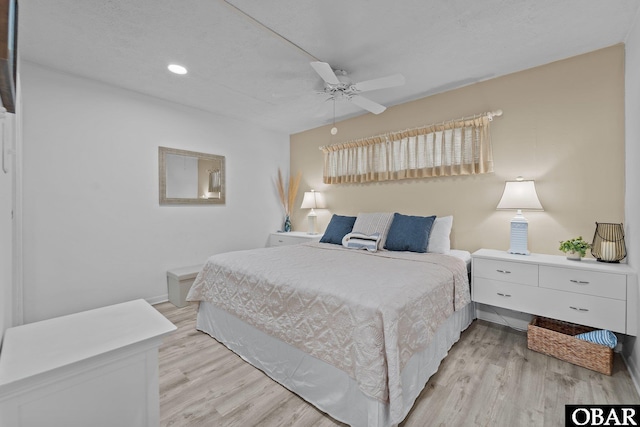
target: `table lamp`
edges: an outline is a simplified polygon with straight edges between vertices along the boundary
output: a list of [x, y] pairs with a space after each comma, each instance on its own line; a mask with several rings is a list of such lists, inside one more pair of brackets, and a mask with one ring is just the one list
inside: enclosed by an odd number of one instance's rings
[[315, 190], [311, 190], [310, 192], [305, 192], [304, 195], [301, 207], [301, 209], [311, 209], [311, 211], [308, 215], [308, 221], [309, 227], [308, 234], [312, 235], [317, 234], [316, 229], [317, 215], [314, 209], [322, 209], [326, 208], [326, 206], [323, 195]]
[[510, 248], [508, 252], [514, 254], [529, 255], [528, 244], [528, 221], [522, 214], [522, 210], [540, 211], [544, 210], [538, 198], [533, 180], [524, 180], [519, 176], [516, 181], [506, 181], [502, 197], [496, 209], [499, 210], [517, 210], [516, 216], [511, 220], [510, 243]]

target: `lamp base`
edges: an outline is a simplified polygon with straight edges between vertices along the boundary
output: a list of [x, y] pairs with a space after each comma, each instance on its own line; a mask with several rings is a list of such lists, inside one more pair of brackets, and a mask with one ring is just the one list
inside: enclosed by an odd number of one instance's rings
[[307, 234], [312, 235], [319, 234], [315, 231], [316, 229], [317, 216], [313, 209], [312, 208], [311, 212], [308, 216], [308, 230]]
[[528, 245], [528, 222], [519, 209], [517, 214], [511, 221], [510, 246], [508, 253], [522, 255], [530, 255], [530, 252], [527, 247]]
[[508, 251], [508, 253], [512, 254], [521, 255], [530, 255], [530, 251], [526, 250], [523, 251], [518, 249], [514, 249], [510, 248]]

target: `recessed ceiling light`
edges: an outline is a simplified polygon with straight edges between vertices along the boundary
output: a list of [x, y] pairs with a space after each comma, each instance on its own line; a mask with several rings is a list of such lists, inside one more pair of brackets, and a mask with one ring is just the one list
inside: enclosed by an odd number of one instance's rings
[[182, 75], [187, 74], [187, 69], [183, 66], [176, 64], [169, 64], [167, 68], [168, 68], [168, 70], [176, 74]]

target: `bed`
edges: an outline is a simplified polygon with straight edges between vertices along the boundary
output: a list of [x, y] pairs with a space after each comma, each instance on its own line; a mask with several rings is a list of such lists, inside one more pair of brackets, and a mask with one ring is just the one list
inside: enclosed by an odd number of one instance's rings
[[335, 419], [354, 426], [395, 426], [404, 419], [429, 378], [435, 373], [441, 361], [473, 319], [473, 310], [470, 301], [468, 274], [470, 253], [450, 250], [449, 254], [355, 250], [331, 243], [309, 243], [220, 254], [210, 257], [195, 281], [187, 297], [188, 301], [199, 301], [197, 329], [210, 335], [275, 380]]

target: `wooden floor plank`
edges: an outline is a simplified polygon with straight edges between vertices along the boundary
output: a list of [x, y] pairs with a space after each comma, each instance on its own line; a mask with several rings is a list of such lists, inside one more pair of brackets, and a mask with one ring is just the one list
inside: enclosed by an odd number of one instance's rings
[[[526, 333], [483, 321], [475, 321], [462, 335], [420, 395], [401, 427], [456, 426], [556, 426], [564, 424], [564, 404], [640, 404], [640, 400], [626, 367], [618, 353], [614, 358], [613, 376], [607, 376], [528, 350]], [[167, 302], [154, 306], [178, 327], [177, 331], [166, 338], [159, 353], [161, 427], [205, 426], [329, 427], [344, 426], [272, 380], [209, 336], [195, 330], [196, 305], [178, 308]]]

